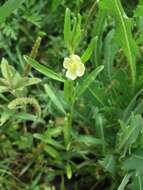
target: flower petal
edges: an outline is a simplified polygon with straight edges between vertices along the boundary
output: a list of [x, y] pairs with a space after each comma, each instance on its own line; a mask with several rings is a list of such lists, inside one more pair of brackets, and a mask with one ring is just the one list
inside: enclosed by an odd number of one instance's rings
[[71, 71], [69, 69], [66, 73], [66, 77], [72, 80], [75, 80], [77, 76], [76, 77], [76, 73], [69, 72]]
[[79, 56], [74, 54], [70, 56], [70, 57], [73, 63], [74, 62], [81, 62], [81, 60]]
[[64, 58], [63, 67], [66, 69], [68, 69], [70, 65], [70, 58]]
[[72, 54], [73, 55], [69, 55], [71, 56], [69, 57], [64, 58], [63, 66], [66, 70], [67, 68], [66, 77], [72, 80], [74, 80], [78, 77], [80, 77], [84, 74], [85, 70], [85, 66], [84, 65], [81, 61], [81, 59], [78, 55]]
[[76, 75], [80, 77], [84, 74], [85, 70], [85, 67], [83, 63], [79, 63], [77, 69], [76, 74], [78, 74]]

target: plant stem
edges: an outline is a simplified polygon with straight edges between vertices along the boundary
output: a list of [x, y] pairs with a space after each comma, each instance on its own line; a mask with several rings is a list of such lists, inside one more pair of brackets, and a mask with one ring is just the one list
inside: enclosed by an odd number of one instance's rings
[[65, 119], [65, 126], [64, 130], [65, 142], [67, 146], [70, 144], [70, 140], [71, 132], [73, 117], [74, 105], [75, 99], [73, 89], [73, 82], [69, 81], [67, 81], [67, 83], [65, 85], [65, 90], [66, 94], [65, 97], [67, 100], [69, 104], [70, 108], [70, 109]]
[[105, 141], [104, 132], [103, 125], [102, 118], [103, 117], [99, 116], [99, 121], [100, 133], [102, 141], [102, 153], [105, 154]]

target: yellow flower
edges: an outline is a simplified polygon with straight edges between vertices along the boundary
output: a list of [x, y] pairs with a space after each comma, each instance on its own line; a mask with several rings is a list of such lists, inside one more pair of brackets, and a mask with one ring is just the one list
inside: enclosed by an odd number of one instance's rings
[[85, 71], [85, 67], [83, 63], [81, 61], [80, 57], [77, 55], [73, 54], [69, 57], [64, 58], [63, 66], [66, 70], [67, 68], [66, 77], [72, 80], [74, 80], [78, 77], [84, 76], [83, 75]]

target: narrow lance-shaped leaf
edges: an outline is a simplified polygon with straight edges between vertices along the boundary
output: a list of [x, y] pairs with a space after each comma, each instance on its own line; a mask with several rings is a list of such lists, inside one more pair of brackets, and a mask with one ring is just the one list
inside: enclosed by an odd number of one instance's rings
[[94, 39], [93, 37], [89, 44], [87, 48], [84, 52], [82, 56], [81, 57], [82, 62], [84, 63], [89, 60], [96, 46], [97, 41], [98, 37], [94, 37]]
[[128, 174], [126, 174], [123, 179], [120, 185], [117, 190], [123, 190], [127, 187], [126, 186], [128, 183], [130, 179], [130, 177], [133, 175], [130, 173]]
[[78, 138], [76, 140], [76, 141], [84, 144], [88, 146], [92, 146], [90, 145], [95, 146], [96, 146], [100, 144], [100, 145], [103, 144], [102, 140], [98, 138], [88, 135], [82, 135], [78, 136]]
[[24, 77], [22, 78], [18, 81], [17, 82], [14, 88], [16, 89], [21, 88], [28, 86], [30, 86], [38, 83], [42, 81], [38, 78], [33, 77], [31, 78]]
[[69, 46], [71, 38], [71, 14], [70, 9], [67, 8], [65, 13], [64, 28], [64, 40], [66, 45]]
[[74, 16], [72, 20], [72, 27], [71, 34], [69, 48], [70, 46], [70, 54], [73, 54], [74, 52], [74, 48], [75, 50], [74, 45], [74, 39], [76, 31], [77, 22], [77, 18]]
[[102, 52], [104, 52], [104, 56], [105, 60], [104, 63], [105, 67], [104, 72], [105, 70], [105, 75], [107, 76], [110, 81], [111, 81], [112, 77], [113, 73], [114, 75], [113, 68], [114, 58], [119, 48], [117, 43], [116, 42], [114, 38], [115, 36], [115, 31], [114, 29], [110, 31], [107, 35], [105, 39], [104, 51]]
[[47, 85], [44, 85], [45, 90], [47, 95], [49, 96], [51, 100], [61, 112], [65, 114], [66, 113], [60, 101], [56, 95], [56, 94], [49, 85], [45, 84]]
[[47, 146], [44, 146], [44, 151], [50, 155], [52, 157], [57, 160], [61, 160], [60, 154], [59, 153], [56, 149], [49, 145], [45, 145]]
[[98, 6], [99, 6], [98, 10], [97, 17], [95, 24], [93, 28], [92, 35], [94, 36], [98, 36], [97, 43], [95, 51], [96, 52], [95, 61], [96, 66], [99, 66], [97, 65], [101, 64], [101, 55], [102, 51], [101, 53], [102, 41], [102, 37], [104, 29], [105, 24], [105, 20], [107, 16], [107, 11], [102, 9], [100, 5], [101, 1], [99, 1]]
[[86, 77], [85, 78], [79, 86], [77, 87], [76, 92], [76, 98], [77, 98], [82, 95], [85, 91], [96, 78], [101, 71], [103, 70], [104, 66], [102, 65], [98, 67], [93, 71]]
[[72, 38], [73, 36], [72, 43], [73, 49], [75, 49], [78, 45], [80, 41], [81, 37], [81, 16], [82, 15], [78, 14], [77, 21], [75, 28], [75, 31], [74, 29], [72, 36], [73, 34]]
[[127, 107], [126, 108], [123, 115], [123, 121], [128, 121], [129, 118], [133, 110], [134, 108], [135, 110], [135, 106], [137, 101], [137, 97], [141, 94], [142, 94], [143, 90], [142, 88], [131, 100]]
[[104, 0], [102, 1], [101, 2], [101, 6], [104, 11], [104, 9], [108, 11], [109, 11], [110, 14], [113, 15], [116, 20], [116, 38], [119, 44], [122, 48], [126, 56], [130, 67], [131, 73], [132, 87], [134, 91], [136, 80], [136, 61], [137, 47], [132, 35], [131, 28], [132, 26], [131, 19], [128, 18], [123, 9], [121, 4], [120, 0]]
[[52, 79], [63, 82], [66, 80], [64, 79], [57, 73], [43, 65], [39, 63], [35, 60], [27, 56], [24, 56], [25, 59], [27, 63], [32, 65], [32, 68], [33, 66], [36, 70]]
[[11, 67], [8, 62], [5, 58], [2, 58], [1, 65], [1, 71], [3, 76], [7, 81], [11, 81], [11, 76], [12, 78], [13, 74]]
[[70, 179], [72, 178], [72, 170], [70, 164], [67, 164], [66, 166], [66, 170], [67, 178]]
[[125, 124], [122, 120], [121, 122], [120, 120], [121, 130], [119, 134], [119, 137], [118, 150], [120, 150], [124, 148], [125, 149], [126, 149], [134, 143], [137, 139], [140, 132], [141, 132], [143, 120], [141, 116], [139, 115], [132, 115], [130, 120], [130, 124], [129, 125]]
[[117, 165], [116, 160], [114, 155], [110, 155], [109, 153], [109, 155], [107, 154], [103, 160], [99, 160], [100, 165], [104, 168], [104, 170], [109, 172], [113, 174], [114, 175], [116, 171], [116, 163]]

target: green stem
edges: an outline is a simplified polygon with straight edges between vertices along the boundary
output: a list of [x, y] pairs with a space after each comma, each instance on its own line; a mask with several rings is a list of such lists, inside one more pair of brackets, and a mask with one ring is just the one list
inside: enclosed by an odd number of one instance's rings
[[105, 154], [105, 138], [103, 126], [102, 119], [99, 115], [99, 123], [100, 131], [102, 142], [102, 153]]
[[65, 135], [64, 139], [65, 137], [65, 143], [67, 147], [68, 151], [69, 149], [70, 141], [71, 131], [73, 119], [74, 105], [75, 98], [73, 94], [74, 94], [73, 89], [73, 84], [74, 86], [73, 82], [69, 81], [68, 80], [66, 84], [65, 82], [65, 94], [66, 92], [65, 97], [66, 98], [69, 104], [70, 108], [69, 113], [66, 115], [65, 120], [64, 137]]

